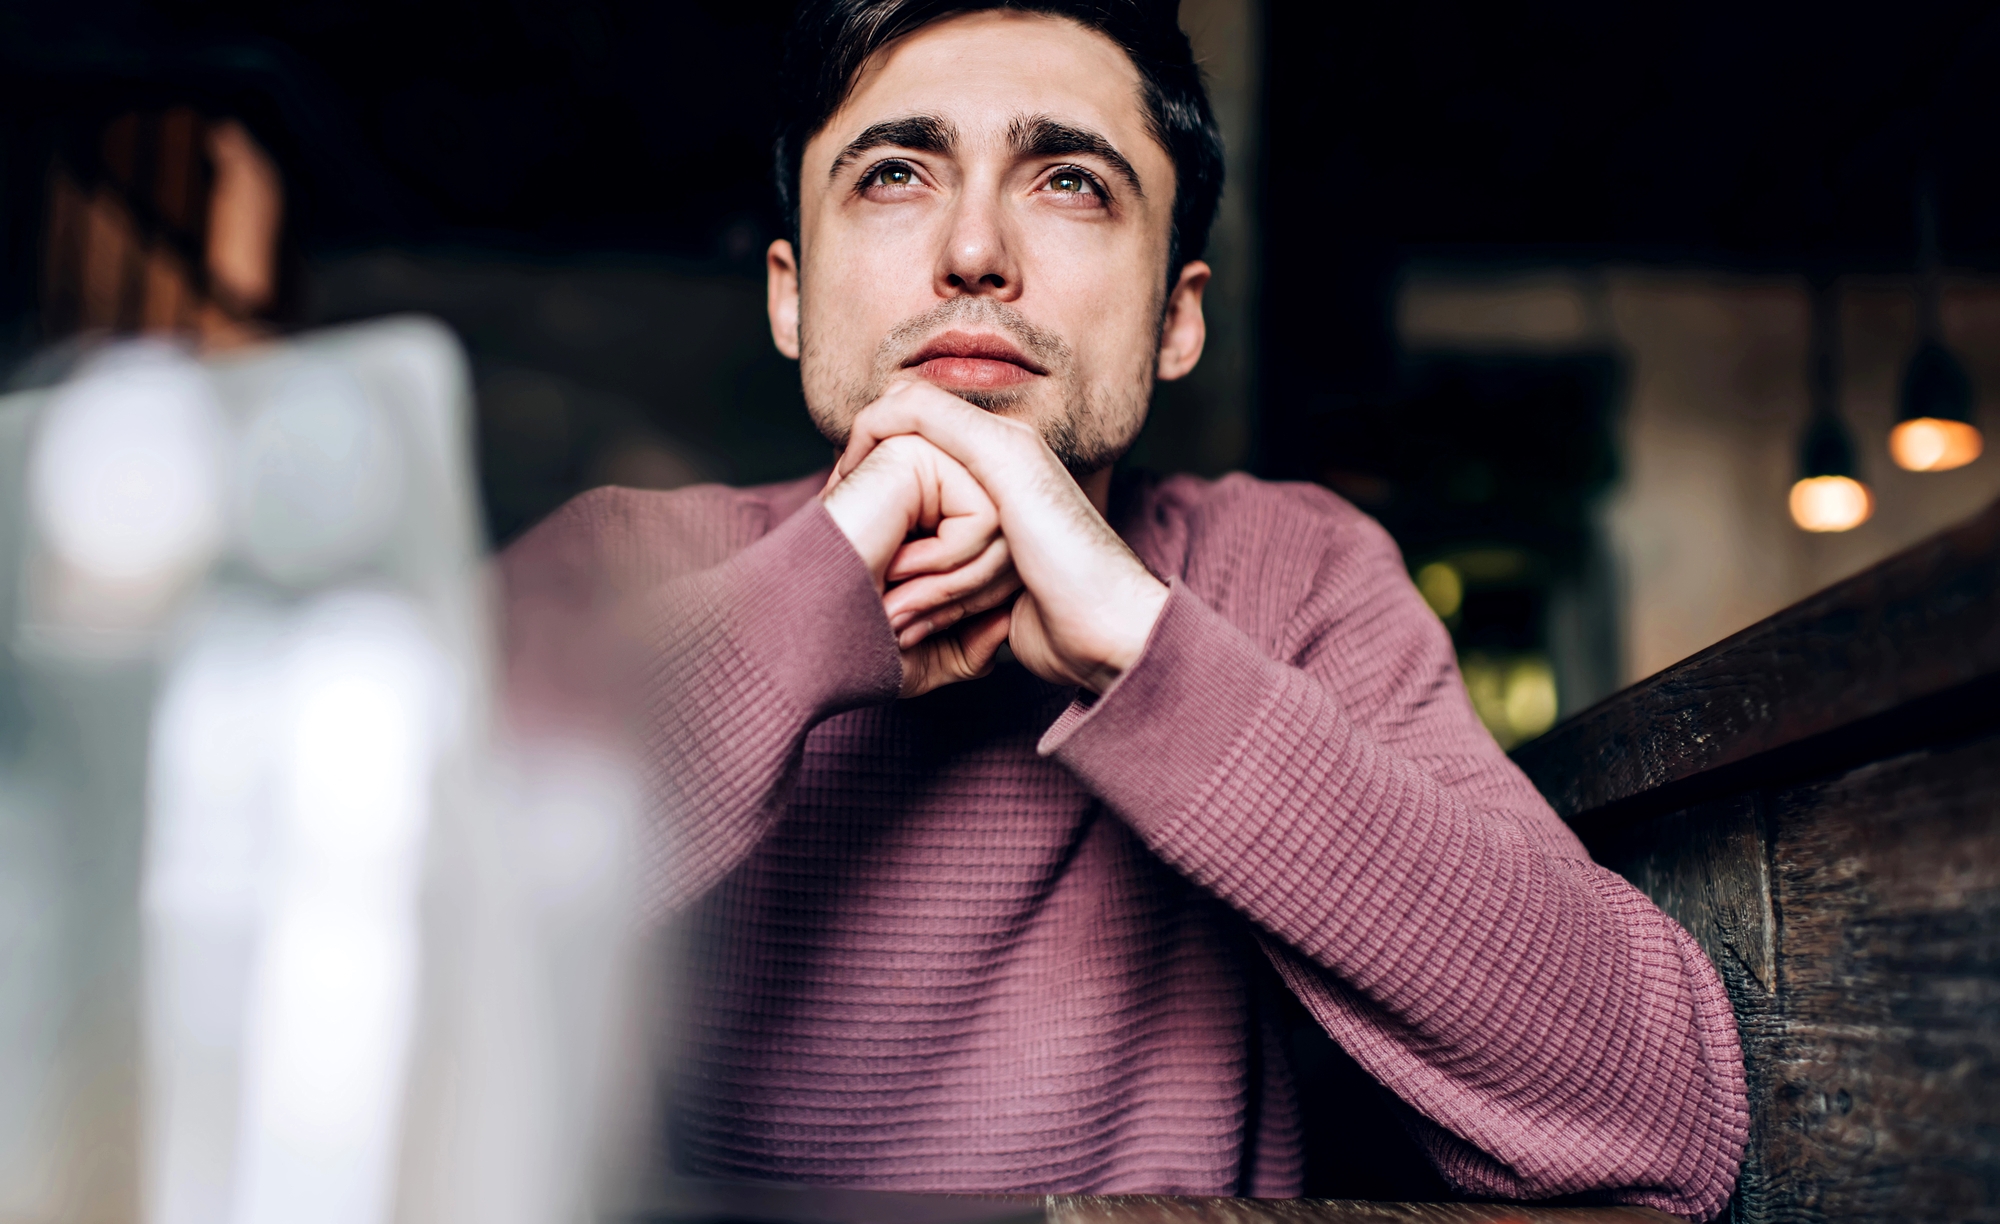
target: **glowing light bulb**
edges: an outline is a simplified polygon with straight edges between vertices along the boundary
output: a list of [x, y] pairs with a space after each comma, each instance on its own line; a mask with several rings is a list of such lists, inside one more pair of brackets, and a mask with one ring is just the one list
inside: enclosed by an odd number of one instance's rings
[[1797, 526], [1810, 532], [1837, 532], [1849, 530], [1865, 522], [1872, 514], [1875, 500], [1866, 485], [1847, 476], [1830, 475], [1804, 478], [1793, 484], [1789, 498], [1790, 512]]
[[1983, 449], [1983, 438], [1979, 428], [1967, 422], [1929, 417], [1902, 421], [1893, 428], [1889, 440], [1890, 452], [1895, 462], [1904, 469], [1919, 472], [1946, 471], [1966, 465], [1979, 457]]

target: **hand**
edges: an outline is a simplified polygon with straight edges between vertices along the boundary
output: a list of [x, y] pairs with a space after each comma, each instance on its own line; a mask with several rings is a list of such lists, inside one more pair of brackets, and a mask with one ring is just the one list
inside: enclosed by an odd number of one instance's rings
[[986, 412], [923, 381], [899, 382], [857, 416], [836, 473], [861, 473], [879, 449], [915, 434], [968, 471], [998, 511], [999, 531], [1026, 591], [1013, 604], [1008, 640], [1017, 659], [1037, 675], [1054, 682], [1084, 686], [1101, 693], [1139, 659], [1169, 592], [1107, 524], [1033, 426]]
[[885, 608], [903, 654], [905, 698], [988, 672], [1010, 629], [1007, 603], [1020, 588], [992, 500], [963, 467], [921, 438], [906, 434], [876, 448], [866, 461], [844, 473], [836, 469], [821, 497], [825, 508], [868, 566], [879, 591], [886, 591]]

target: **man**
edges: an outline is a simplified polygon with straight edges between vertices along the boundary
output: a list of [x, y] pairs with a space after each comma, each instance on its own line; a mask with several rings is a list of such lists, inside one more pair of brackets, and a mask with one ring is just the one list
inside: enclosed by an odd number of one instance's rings
[[[641, 688], [643, 748], [658, 801], [651, 895], [688, 933], [683, 1054], [672, 1092], [676, 1159], [692, 1173], [917, 1190], [1295, 1195], [1301, 1184], [1299, 1101], [1260, 983], [1279, 979], [1353, 1058], [1408, 1105], [1407, 1123], [1448, 1181], [1474, 1196], [1589, 1196], [1708, 1218], [1727, 1200], [1747, 1130], [1733, 1015], [1710, 966], [1686, 935], [1618, 877], [1597, 867], [1474, 719], [1442, 628], [1422, 605], [1381, 528], [1326, 491], [1233, 478], [1112, 488], [1112, 466], [1143, 424], [1153, 380], [1185, 375], [1202, 351], [1203, 242], [1221, 184], [1215, 130], [1172, 5], [1126, 0], [966, 3], [943, 0], [805, 0], [789, 45], [778, 170], [796, 226], [768, 255], [772, 336], [799, 364], [808, 409], [840, 454], [832, 473], [768, 489], [587, 493], [528, 536], [506, 558], [513, 674], [526, 703], [556, 702], [588, 667]], [[588, 650], [615, 623], [639, 648], [608, 668]]]

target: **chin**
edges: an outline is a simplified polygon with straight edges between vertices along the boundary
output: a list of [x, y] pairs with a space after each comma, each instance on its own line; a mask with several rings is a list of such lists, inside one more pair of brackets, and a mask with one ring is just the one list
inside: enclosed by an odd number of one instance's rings
[[1023, 391], [1011, 389], [1002, 390], [988, 389], [959, 389], [945, 388], [953, 394], [984, 410], [998, 415], [1009, 416], [1032, 417], [1032, 406], [1029, 402], [1031, 397]]

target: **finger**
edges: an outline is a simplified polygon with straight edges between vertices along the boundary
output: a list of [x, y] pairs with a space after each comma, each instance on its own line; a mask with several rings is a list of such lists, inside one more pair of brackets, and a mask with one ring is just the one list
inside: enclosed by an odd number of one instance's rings
[[[937, 498], [943, 503], [931, 536], [905, 542], [888, 563], [888, 582], [898, 582], [924, 574], [942, 574], [980, 561], [1000, 540], [1000, 513], [984, 495], [962, 496], [963, 489], [943, 488]], [[949, 464], [958, 470], [960, 480], [973, 480], [956, 464]], [[947, 477], [943, 486], [953, 484]]]
[[966, 621], [953, 633], [938, 636], [903, 654], [904, 674], [902, 696], [913, 697], [946, 685], [980, 677], [989, 673], [1008, 634], [1008, 608], [1002, 607]]
[[983, 521], [971, 521], [971, 516], [954, 516], [939, 523], [933, 536], [905, 541], [890, 559], [886, 575], [887, 582], [900, 583], [923, 576], [962, 572], [959, 586], [963, 590], [988, 580], [1008, 559], [1008, 545], [997, 529], [997, 513], [988, 510], [979, 516]]
[[[875, 448], [853, 472], [831, 478], [821, 501], [882, 582], [889, 583], [921, 571], [942, 572], [970, 562], [987, 549], [999, 531], [999, 510], [970, 473], [928, 441], [914, 435], [896, 435]], [[920, 527], [934, 533], [903, 558], [902, 571], [890, 578], [886, 568], [907, 548], [911, 529]]]
[[963, 622], [953, 636], [959, 641], [963, 658], [976, 665], [972, 676], [983, 676], [990, 673], [997, 659], [999, 650], [1008, 641], [1010, 632], [1011, 601], [1006, 605], [992, 609]]
[[893, 383], [872, 403], [864, 408], [849, 425], [849, 436], [829, 478], [837, 481], [845, 474], [853, 471], [882, 440], [899, 432], [911, 432], [873, 428], [870, 409], [890, 400], [904, 396], [916, 385], [914, 380], [905, 379]]
[[897, 636], [899, 649], [909, 649], [931, 636], [943, 633], [959, 622], [1013, 600], [1023, 589], [1019, 578], [1010, 570], [1004, 577], [960, 599], [904, 615]]
[[850, 441], [835, 470], [843, 473], [852, 471], [882, 439], [903, 434], [919, 435], [981, 477], [994, 458], [1010, 449], [1040, 442], [1039, 435], [1029, 426], [991, 414], [926, 382], [908, 381], [895, 384], [856, 417], [850, 428]]
[[1061, 685], [1076, 682], [1055, 666], [1055, 656], [1049, 646], [1046, 628], [1040, 614], [1040, 608], [1032, 592], [1025, 591], [1010, 604], [1010, 631], [1009, 644], [1015, 659], [1031, 672], [1044, 679]]
[[[885, 447], [856, 469], [838, 480], [823, 498], [821, 503], [867, 564], [879, 584], [885, 584], [884, 571], [924, 513], [926, 497], [927, 478], [907, 462], [899, 463], [891, 450]], [[915, 445], [902, 447], [906, 451], [919, 447], [932, 453], [936, 449], [917, 439], [910, 440]]]
[[[899, 436], [896, 440], [901, 452], [920, 471], [925, 503], [920, 522], [933, 530], [933, 535], [905, 543], [891, 559], [886, 581], [897, 582], [926, 573], [942, 573], [972, 564], [988, 554], [999, 539], [999, 511], [985, 491], [963, 466], [919, 437]], [[988, 569], [970, 580], [976, 584], [1005, 558], [988, 561]]]
[[916, 613], [961, 599], [1004, 578], [1014, 580], [1010, 553], [1004, 539], [995, 539], [989, 548], [967, 565], [939, 574], [921, 575], [890, 589], [884, 597], [884, 611], [894, 628], [899, 628]]
[[[830, 483], [835, 483], [862, 463], [882, 440], [908, 431], [874, 429], [864, 425], [857, 429], [854, 423], [850, 423], [848, 440], [837, 459], [829, 478]], [[901, 397], [917, 386], [930, 387], [917, 379], [905, 378], [891, 383], [874, 403]], [[856, 423], [869, 409], [864, 408], [862, 414], [857, 414]]]

